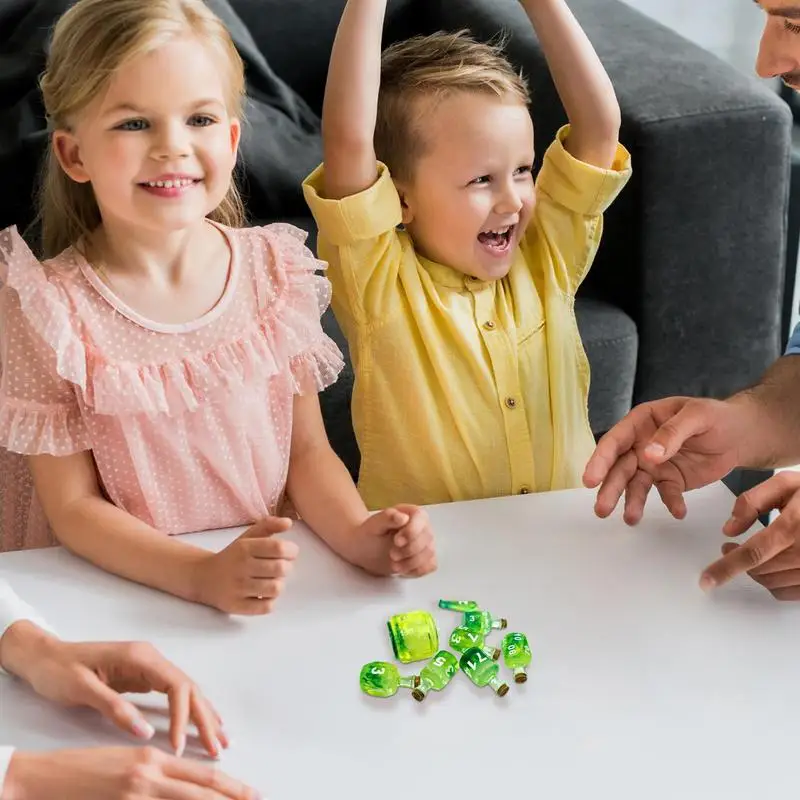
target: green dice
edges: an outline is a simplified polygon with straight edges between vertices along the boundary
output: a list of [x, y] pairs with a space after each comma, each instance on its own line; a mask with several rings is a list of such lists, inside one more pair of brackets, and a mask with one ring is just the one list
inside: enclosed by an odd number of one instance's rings
[[510, 691], [508, 685], [498, 676], [499, 666], [486, 655], [483, 650], [473, 647], [464, 652], [460, 661], [461, 669], [475, 685], [481, 687], [490, 686], [500, 698], [504, 696]]
[[476, 648], [482, 650], [490, 659], [497, 660], [502, 652], [499, 649], [485, 644], [484, 635], [478, 632], [472, 631], [463, 626], [459, 626], [453, 630], [449, 640], [450, 647], [460, 653], [463, 653], [471, 648]]
[[427, 611], [418, 610], [392, 616], [387, 622], [391, 644], [396, 658], [403, 663], [408, 663], [430, 659], [439, 649], [438, 630], [433, 616]]
[[419, 685], [411, 692], [415, 700], [422, 701], [430, 690], [440, 691], [448, 685], [458, 670], [458, 661], [454, 655], [447, 651], [442, 650], [421, 670], [419, 677]]
[[479, 609], [478, 605], [475, 601], [469, 600], [450, 600], [440, 599], [438, 603], [439, 607], [444, 610], [448, 610], [460, 612], [470, 611]]
[[472, 631], [487, 635], [492, 629], [505, 629], [508, 624], [506, 618], [495, 618], [488, 611], [476, 610], [467, 610], [464, 614], [464, 621], [463, 626]]
[[386, 698], [395, 695], [400, 687], [414, 689], [419, 685], [420, 680], [418, 676], [402, 677], [398, 670], [393, 664], [386, 662], [370, 662], [363, 667], [360, 674], [360, 686], [362, 691], [370, 696]]
[[532, 660], [532, 656], [528, 641], [524, 634], [515, 632], [507, 634], [504, 638], [501, 646], [506, 666], [513, 670], [515, 683], [523, 683], [527, 681], [527, 674], [526, 669], [530, 664]]

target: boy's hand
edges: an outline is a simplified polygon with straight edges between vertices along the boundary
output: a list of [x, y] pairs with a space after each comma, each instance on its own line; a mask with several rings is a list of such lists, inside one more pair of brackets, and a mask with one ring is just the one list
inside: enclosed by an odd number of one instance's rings
[[287, 531], [293, 523], [288, 518], [269, 517], [254, 525], [222, 551], [209, 557], [200, 564], [195, 575], [196, 594], [200, 602], [230, 614], [251, 615], [261, 615], [269, 613], [283, 588], [284, 579], [289, 573], [298, 552], [297, 544], [276, 538], [275, 534]]
[[399, 505], [380, 512], [368, 518], [354, 534], [358, 537], [356, 562], [368, 571], [378, 575], [395, 575], [407, 577], [419, 577], [434, 571], [437, 565], [433, 535], [427, 513], [421, 508], [411, 505]]

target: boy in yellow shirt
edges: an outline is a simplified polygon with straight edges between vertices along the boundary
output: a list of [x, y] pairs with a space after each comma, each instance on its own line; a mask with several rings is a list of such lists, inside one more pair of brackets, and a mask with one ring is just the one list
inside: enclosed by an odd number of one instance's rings
[[589, 370], [574, 315], [574, 295], [592, 262], [601, 238], [602, 214], [630, 178], [629, 154], [618, 142], [620, 111], [609, 77], [564, 0], [522, 0], [539, 38], [569, 120], [546, 152], [538, 180], [533, 182], [534, 142], [527, 87], [498, 48], [474, 41], [462, 32], [419, 37], [391, 46], [380, 56], [386, 0], [348, 0], [333, 47], [323, 111], [324, 164], [308, 178], [303, 189], [319, 228], [319, 255], [330, 263], [334, 312], [348, 340], [354, 367], [353, 422], [362, 458], [359, 488], [370, 508], [386, 507], [399, 501], [423, 504], [577, 487], [594, 445], [587, 414]]

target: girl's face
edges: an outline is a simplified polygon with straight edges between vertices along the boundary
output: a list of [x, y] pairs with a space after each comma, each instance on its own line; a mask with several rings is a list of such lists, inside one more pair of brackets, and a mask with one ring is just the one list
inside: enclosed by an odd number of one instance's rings
[[240, 121], [230, 116], [226, 102], [225, 71], [209, 49], [192, 37], [177, 39], [123, 66], [112, 78], [106, 91], [92, 101], [76, 118], [71, 131], [55, 131], [52, 144], [63, 169], [76, 182], [91, 182], [104, 222], [168, 233], [191, 227], [218, 207], [229, 189], [240, 137]]

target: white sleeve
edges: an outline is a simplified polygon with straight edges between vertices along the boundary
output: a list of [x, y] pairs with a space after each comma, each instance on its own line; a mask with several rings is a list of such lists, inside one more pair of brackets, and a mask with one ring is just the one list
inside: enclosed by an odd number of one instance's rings
[[[49, 633], [55, 635], [54, 631], [34, 609], [18, 597], [6, 581], [0, 579], [0, 639], [14, 623], [25, 620], [32, 622]], [[5, 672], [0, 664], [0, 672]]]
[[5, 779], [14, 751], [13, 747], [0, 746], [0, 797], [2, 797]]
[[44, 620], [33, 608], [18, 597], [6, 581], [0, 579], [0, 639], [9, 627], [18, 621], [27, 620], [32, 622], [50, 633], [55, 633]]

